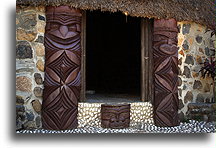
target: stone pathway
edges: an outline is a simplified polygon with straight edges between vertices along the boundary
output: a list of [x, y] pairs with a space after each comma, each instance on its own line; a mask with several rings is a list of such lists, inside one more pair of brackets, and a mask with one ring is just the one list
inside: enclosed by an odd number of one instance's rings
[[141, 124], [136, 124], [136, 126], [132, 126], [128, 128], [122, 129], [107, 129], [95, 127], [92, 127], [88, 126], [71, 130], [56, 131], [50, 130], [39, 129], [29, 130], [23, 130], [15, 132], [17, 133], [214, 133], [216, 132], [215, 127], [215, 123], [211, 122], [208, 123], [204, 122], [199, 122], [194, 120], [190, 120], [189, 123], [180, 123], [180, 125], [179, 126], [171, 127], [158, 127], [152, 124], [147, 124], [139, 123]]

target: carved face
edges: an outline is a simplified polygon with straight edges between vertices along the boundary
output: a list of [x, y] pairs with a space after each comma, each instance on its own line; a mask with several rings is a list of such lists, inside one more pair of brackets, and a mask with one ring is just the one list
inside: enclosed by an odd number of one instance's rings
[[[57, 82], [61, 83], [62, 87], [68, 84], [76, 80], [77, 83], [73, 84], [73, 85], [80, 86], [79, 78], [80, 80], [80, 74], [81, 56], [80, 58], [81, 50], [81, 39], [80, 35], [81, 29], [81, 13], [79, 10], [65, 6], [54, 7], [50, 6], [51, 7], [47, 7], [46, 16], [46, 20], [47, 20], [45, 36], [46, 58], [46, 71], [52, 79]], [[55, 74], [52, 72], [54, 70]]]
[[116, 106], [108, 105], [102, 105], [101, 108], [101, 126], [104, 128], [125, 128], [129, 127], [130, 119], [130, 104], [126, 105], [114, 105]]
[[47, 22], [46, 27], [46, 37], [48, 37], [49, 41], [55, 42], [55, 46], [58, 48], [62, 48], [67, 49], [73, 48], [77, 45], [78, 45], [80, 40], [81, 22], [81, 13], [77, 10], [73, 9], [69, 9], [71, 8], [64, 6], [65, 7], [61, 6], [56, 8], [53, 7], [54, 11], [51, 9], [46, 9], [48, 10], [46, 13]]

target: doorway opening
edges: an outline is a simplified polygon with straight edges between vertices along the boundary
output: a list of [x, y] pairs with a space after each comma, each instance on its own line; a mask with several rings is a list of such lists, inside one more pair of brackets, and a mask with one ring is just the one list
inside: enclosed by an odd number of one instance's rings
[[96, 11], [86, 11], [86, 78], [86, 98], [87, 102], [134, 102], [141, 101], [140, 93], [141, 87], [141, 45], [141, 26], [140, 28], [141, 19], [137, 17], [133, 17], [127, 16], [120, 12], [115, 13]]

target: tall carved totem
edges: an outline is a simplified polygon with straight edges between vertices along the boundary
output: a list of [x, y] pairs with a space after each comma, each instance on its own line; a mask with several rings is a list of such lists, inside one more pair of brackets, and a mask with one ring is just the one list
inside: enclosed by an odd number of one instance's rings
[[77, 116], [78, 108], [78, 101], [80, 97], [80, 82], [81, 76], [80, 72], [81, 66], [81, 19], [82, 15], [80, 11], [76, 9], [72, 8], [68, 6], [64, 6], [54, 7], [51, 6], [46, 8], [46, 16], [45, 49], [45, 71], [44, 90], [42, 108], [42, 122], [43, 128], [53, 130], [62, 130], [76, 128], [78, 124]]
[[179, 124], [178, 113], [178, 106], [179, 102], [178, 97], [178, 56], [177, 37], [178, 31], [177, 24], [176, 20], [172, 19], [162, 19], [154, 21], [153, 44], [153, 51], [154, 73], [154, 85], [155, 89], [154, 100], [154, 119], [155, 125], [160, 126], [175, 126]]

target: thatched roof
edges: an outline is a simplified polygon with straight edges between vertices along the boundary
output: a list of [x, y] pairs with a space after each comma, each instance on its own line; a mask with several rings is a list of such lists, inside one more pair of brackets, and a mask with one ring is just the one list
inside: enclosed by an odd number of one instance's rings
[[216, 13], [215, 15], [215, 5], [214, 0], [17, 0], [17, 5], [30, 5], [34, 6], [43, 5], [49, 6], [48, 5], [56, 6], [63, 5], [69, 5], [78, 8], [86, 10], [95, 10], [99, 9], [103, 11], [109, 11], [114, 12], [119, 11], [126, 12], [130, 15], [140, 17], [157, 18], [174, 18], [178, 21], [192, 21], [200, 24], [205, 25], [215, 30]]

